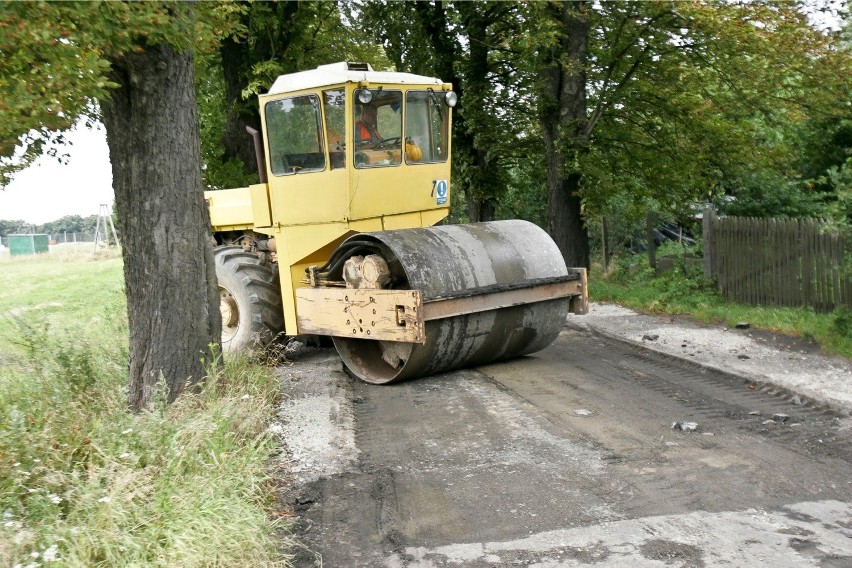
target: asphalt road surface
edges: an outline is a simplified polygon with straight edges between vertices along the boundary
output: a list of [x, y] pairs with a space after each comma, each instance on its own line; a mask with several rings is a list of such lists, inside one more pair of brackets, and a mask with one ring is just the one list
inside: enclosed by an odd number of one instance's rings
[[584, 331], [565, 330], [553, 346], [534, 356], [391, 386], [372, 386], [355, 381], [340, 371], [340, 363], [326, 350], [290, 367], [283, 377], [294, 398], [284, 408], [286, 450], [295, 471], [289, 496], [298, 519], [296, 535], [303, 545], [295, 566], [356, 567], [532, 566], [655, 567], [776, 566], [852, 567], [852, 419], [829, 410], [793, 403], [788, 395], [760, 389], [734, 376], [711, 372]]

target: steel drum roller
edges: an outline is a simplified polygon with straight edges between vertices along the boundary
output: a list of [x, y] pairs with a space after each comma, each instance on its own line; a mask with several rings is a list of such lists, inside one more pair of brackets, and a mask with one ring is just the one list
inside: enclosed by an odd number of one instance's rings
[[[392, 275], [391, 288], [422, 290], [424, 301], [449, 296], [478, 288], [512, 284], [520, 281], [564, 277], [568, 272], [560, 251], [547, 233], [537, 226], [525, 221], [514, 220], [357, 234], [350, 239], [372, 243], [388, 264]], [[381, 384], [492, 362], [539, 351], [554, 342], [565, 322], [569, 308], [569, 298], [559, 298], [540, 302], [435, 320], [426, 322], [426, 344], [404, 343], [335, 337], [334, 343], [342, 359], [351, 372], [366, 382]]]

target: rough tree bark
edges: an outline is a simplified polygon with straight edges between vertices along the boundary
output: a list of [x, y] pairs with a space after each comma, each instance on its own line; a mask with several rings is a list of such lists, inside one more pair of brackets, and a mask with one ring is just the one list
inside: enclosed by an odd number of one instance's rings
[[253, 139], [246, 133], [246, 125], [260, 131], [260, 116], [255, 99], [249, 103], [243, 99], [242, 93], [248, 84], [246, 69], [248, 65], [245, 52], [247, 48], [246, 43], [240, 43], [230, 37], [223, 40], [220, 49], [224, 80], [226, 107], [226, 115], [222, 143], [226, 158], [236, 158], [242, 161], [246, 175], [257, 175], [258, 171]]
[[562, 32], [560, 41], [546, 56], [541, 92], [543, 103], [540, 124], [545, 146], [549, 213], [549, 232], [561, 251], [568, 267], [589, 267], [589, 235], [582, 215], [580, 191], [582, 176], [572, 162], [588, 148], [586, 82], [586, 67], [590, 26], [588, 2], [554, 4], [547, 8], [560, 25]]
[[102, 105], [112, 166], [114, 187], [124, 255], [124, 271], [130, 333], [129, 382], [128, 401], [133, 409], [142, 409], [150, 399], [154, 386], [162, 376], [168, 388], [168, 400], [172, 402], [186, 386], [203, 378], [206, 370], [201, 358], [212, 356], [210, 346], [219, 342], [221, 331], [218, 294], [209, 231], [209, 218], [203, 195], [197, 114], [191, 52], [180, 53], [166, 45], [155, 45], [113, 60], [113, 80], [120, 85]]

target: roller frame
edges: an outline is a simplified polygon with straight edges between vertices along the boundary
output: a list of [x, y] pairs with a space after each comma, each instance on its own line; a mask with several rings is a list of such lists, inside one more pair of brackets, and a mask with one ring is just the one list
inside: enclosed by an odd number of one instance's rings
[[570, 312], [581, 315], [588, 312], [587, 277], [585, 268], [571, 269], [569, 276], [523, 281], [506, 285], [496, 285], [470, 289], [454, 294], [425, 301], [419, 290], [346, 289], [323, 287], [300, 288], [296, 292], [296, 298], [299, 329], [304, 333], [374, 340], [420, 343], [426, 343], [425, 322], [561, 298], [570, 297]]

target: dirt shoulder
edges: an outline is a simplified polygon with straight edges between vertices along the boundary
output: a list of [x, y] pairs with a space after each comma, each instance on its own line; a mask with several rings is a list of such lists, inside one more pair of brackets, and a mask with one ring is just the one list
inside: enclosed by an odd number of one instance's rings
[[790, 391], [790, 397], [803, 403], [812, 402], [827, 404], [846, 413], [852, 413], [852, 362], [844, 357], [821, 355], [813, 345], [806, 342], [753, 329], [734, 329], [697, 323], [678, 316], [655, 316], [642, 314], [614, 304], [591, 303], [589, 315], [581, 316], [569, 316], [568, 328], [589, 330], [604, 336], [624, 341], [719, 372], [740, 376], [764, 387], [772, 386]]

